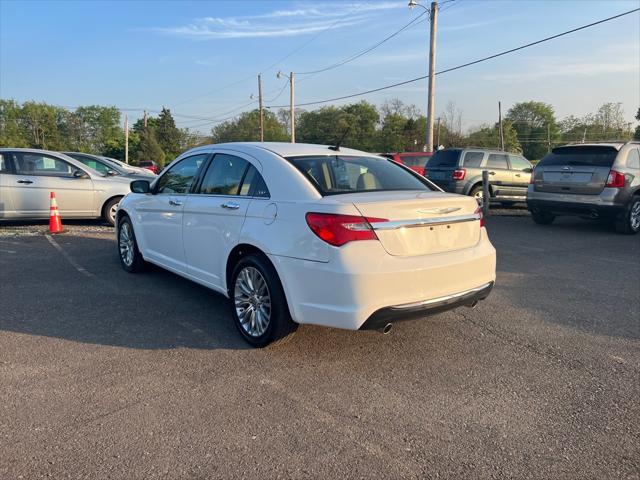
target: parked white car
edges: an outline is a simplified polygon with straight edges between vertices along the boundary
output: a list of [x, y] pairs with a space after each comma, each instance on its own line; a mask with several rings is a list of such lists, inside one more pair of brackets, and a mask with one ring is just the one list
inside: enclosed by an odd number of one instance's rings
[[380, 328], [387, 331], [394, 320], [436, 312], [464, 305], [470, 306], [487, 297], [495, 282], [495, 251], [488, 238], [476, 199], [444, 192], [419, 175], [387, 159], [356, 150], [316, 145], [280, 143], [232, 143], [198, 147], [179, 156], [152, 184], [144, 180], [132, 182], [132, 192], [121, 201], [117, 214], [117, 237], [121, 263], [126, 271], [138, 272], [147, 260], [233, 299], [232, 316], [241, 335], [254, 346], [263, 346], [286, 336], [302, 323], [349, 329]]
[[130, 192], [130, 179], [105, 175], [64, 154], [36, 149], [0, 148], [0, 219], [48, 219], [50, 214], [50, 192], [55, 192], [61, 218], [103, 218], [113, 226], [118, 203], [123, 196]]

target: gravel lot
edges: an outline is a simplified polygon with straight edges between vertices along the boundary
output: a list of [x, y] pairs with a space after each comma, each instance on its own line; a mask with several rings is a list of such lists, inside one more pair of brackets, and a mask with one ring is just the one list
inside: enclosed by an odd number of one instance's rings
[[52, 238], [44, 235], [45, 224], [0, 226], [0, 478], [261, 478], [640, 478], [640, 237], [618, 236], [604, 225], [565, 218], [548, 227], [534, 225], [521, 208], [498, 211], [488, 221], [489, 234], [498, 251], [498, 277], [495, 292], [475, 309], [461, 309], [421, 320], [397, 324], [390, 335], [302, 326], [290, 343], [262, 350], [248, 349], [232, 326], [227, 303], [222, 297], [177, 276], [154, 268], [141, 275], [126, 274], [119, 266], [112, 229], [92, 222], [64, 222], [69, 232]]

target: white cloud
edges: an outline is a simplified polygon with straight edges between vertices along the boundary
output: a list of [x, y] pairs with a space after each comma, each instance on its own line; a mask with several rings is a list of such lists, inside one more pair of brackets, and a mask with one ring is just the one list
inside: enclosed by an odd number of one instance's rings
[[400, 2], [355, 3], [336, 3], [316, 4], [312, 7], [305, 6], [288, 10], [276, 10], [259, 15], [230, 17], [209, 17], [199, 18], [186, 25], [154, 28], [150, 30], [158, 33], [198, 39], [261, 38], [268, 37], [289, 37], [313, 33], [332, 28], [342, 28], [363, 23], [368, 19], [367, 13], [383, 10], [400, 8], [405, 4]]

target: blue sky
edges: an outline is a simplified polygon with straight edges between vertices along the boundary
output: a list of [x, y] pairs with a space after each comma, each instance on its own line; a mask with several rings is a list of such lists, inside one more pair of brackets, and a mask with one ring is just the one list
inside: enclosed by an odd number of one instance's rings
[[[0, 0], [0, 97], [25, 101], [30, 99], [68, 106], [98, 104], [157, 110], [163, 105], [172, 108], [179, 125], [207, 132], [212, 124], [186, 117], [225, 118], [242, 111], [257, 91], [255, 75], [262, 72], [266, 100], [275, 105], [288, 103], [288, 91], [276, 76], [277, 70], [303, 72], [333, 64], [377, 42], [422, 13], [423, 9], [408, 10], [405, 1], [193, 1], [111, 1], [22, 1]], [[437, 77], [436, 111], [440, 113], [451, 100], [461, 109], [465, 128], [497, 120], [497, 101], [502, 100], [504, 110], [517, 101], [534, 100], [552, 103], [559, 117], [588, 114], [605, 102], [622, 102], [629, 122], [640, 105], [640, 16], [636, 13], [532, 48]], [[620, 1], [529, 1], [455, 0], [442, 5], [439, 21], [437, 70], [444, 69], [629, 10], [640, 6], [640, 0]], [[421, 21], [370, 53], [340, 68], [311, 76], [298, 75], [297, 98], [298, 103], [346, 95], [423, 75], [427, 72], [428, 22]], [[365, 99], [376, 104], [395, 97], [426, 110], [426, 80], [351, 100]], [[136, 119], [142, 112], [128, 111]]]

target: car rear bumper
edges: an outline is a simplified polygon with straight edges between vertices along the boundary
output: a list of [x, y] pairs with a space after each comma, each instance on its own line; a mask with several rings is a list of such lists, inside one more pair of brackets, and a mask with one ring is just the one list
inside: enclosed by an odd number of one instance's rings
[[526, 200], [528, 209], [533, 212], [537, 212], [542, 211], [557, 215], [572, 215], [598, 217], [615, 217], [625, 210], [625, 205], [617, 202], [616, 200], [619, 190], [611, 188], [605, 188], [600, 195], [579, 195], [561, 194], [541, 192], [535, 192], [532, 187], [529, 187]]
[[[473, 290], [492, 284], [495, 280], [496, 251], [489, 241], [485, 229], [481, 229], [481, 240], [473, 247], [455, 251], [411, 257], [398, 257], [389, 255], [378, 241], [353, 242], [338, 249], [335, 256], [327, 263], [309, 261], [287, 257], [269, 256], [278, 272], [284, 288], [292, 317], [298, 323], [319, 325], [337, 328], [357, 330], [379, 311], [390, 310], [379, 314], [389, 320], [446, 310], [475, 301]], [[483, 290], [478, 290], [478, 299], [486, 297]]]
[[488, 282], [488, 283], [466, 291], [420, 302], [416, 302], [383, 308], [373, 313], [359, 329], [379, 329], [384, 327], [387, 323], [413, 319], [424, 316], [436, 314], [462, 306], [472, 307], [478, 302], [487, 298], [494, 286], [494, 282]]

